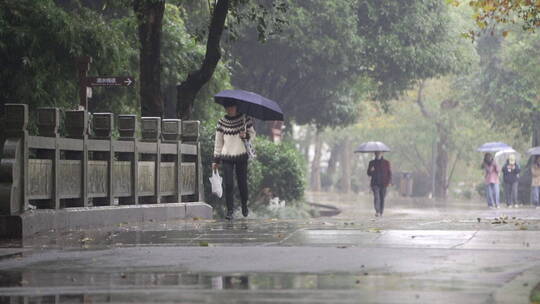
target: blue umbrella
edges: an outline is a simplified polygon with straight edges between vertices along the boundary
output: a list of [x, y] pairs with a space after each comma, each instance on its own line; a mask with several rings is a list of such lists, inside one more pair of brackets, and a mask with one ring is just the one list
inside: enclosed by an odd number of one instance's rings
[[500, 142], [489, 142], [484, 144], [477, 149], [478, 152], [497, 152], [502, 150], [511, 149], [512, 149], [512, 147], [504, 143]]
[[242, 90], [224, 90], [215, 95], [214, 98], [216, 103], [223, 105], [229, 101], [235, 101], [236, 103], [238, 112], [262, 120], [272, 120], [283, 121], [283, 112], [277, 103], [258, 94]]

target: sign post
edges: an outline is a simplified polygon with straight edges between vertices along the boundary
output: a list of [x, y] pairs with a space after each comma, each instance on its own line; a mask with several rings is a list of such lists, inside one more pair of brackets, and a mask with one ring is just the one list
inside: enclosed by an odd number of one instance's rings
[[102, 76], [98, 77], [86, 77], [86, 86], [92, 87], [109, 86], [131, 86], [134, 82], [134, 81], [133, 77], [129, 76], [123, 76], [107, 77]]
[[79, 80], [79, 91], [80, 105], [86, 112], [88, 109], [88, 88], [97, 87], [131, 86], [132, 86], [134, 82], [134, 78], [131, 76], [109, 76], [87, 77], [90, 65], [92, 62], [92, 58], [88, 56], [82, 56], [77, 58], [77, 65]]
[[88, 106], [88, 102], [86, 84], [86, 80], [87, 74], [89, 70], [90, 64], [92, 61], [92, 57], [88, 56], [82, 56], [77, 58], [77, 64], [79, 83], [79, 90], [80, 106], [87, 110]]

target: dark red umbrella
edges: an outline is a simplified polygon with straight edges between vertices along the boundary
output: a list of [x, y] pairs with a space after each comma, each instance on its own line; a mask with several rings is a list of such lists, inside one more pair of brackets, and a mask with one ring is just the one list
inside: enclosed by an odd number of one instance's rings
[[283, 112], [277, 103], [274, 101], [252, 92], [241, 90], [224, 90], [215, 95], [214, 98], [216, 103], [223, 105], [229, 101], [235, 101], [237, 106], [237, 111], [239, 112], [258, 119], [266, 121], [270, 120], [273, 121], [283, 121]]

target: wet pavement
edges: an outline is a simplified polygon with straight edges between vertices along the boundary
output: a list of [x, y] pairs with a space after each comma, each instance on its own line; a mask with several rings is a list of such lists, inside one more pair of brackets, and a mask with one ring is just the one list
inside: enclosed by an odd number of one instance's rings
[[339, 215], [329, 218], [277, 220], [251, 217], [230, 222], [218, 220], [198, 220], [138, 225], [121, 224], [116, 227], [90, 231], [53, 232], [30, 239], [21, 248], [15, 243], [5, 242], [0, 250], [0, 303], [360, 303], [530, 303], [531, 293], [540, 281], [540, 210], [525, 207], [516, 209], [488, 209], [476, 201], [441, 203], [408, 199], [390, 198], [384, 217], [374, 219], [368, 197], [317, 195], [308, 198], [321, 203], [334, 205], [342, 210]]

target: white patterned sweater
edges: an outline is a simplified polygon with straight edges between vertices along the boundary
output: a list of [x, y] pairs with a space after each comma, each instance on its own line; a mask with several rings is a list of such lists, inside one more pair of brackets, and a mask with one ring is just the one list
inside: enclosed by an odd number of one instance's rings
[[253, 123], [251, 118], [243, 114], [239, 114], [233, 117], [226, 115], [218, 121], [215, 138], [214, 153], [214, 162], [219, 163], [223, 160], [228, 160], [232, 161], [237, 160], [247, 159], [247, 152], [243, 142], [240, 136], [240, 132], [247, 129], [246, 136], [247, 134], [247, 139], [252, 139], [255, 137], [256, 133], [253, 127]]

